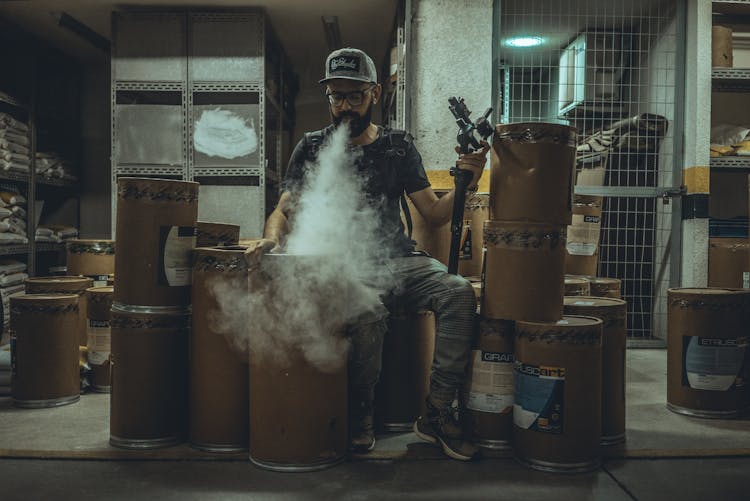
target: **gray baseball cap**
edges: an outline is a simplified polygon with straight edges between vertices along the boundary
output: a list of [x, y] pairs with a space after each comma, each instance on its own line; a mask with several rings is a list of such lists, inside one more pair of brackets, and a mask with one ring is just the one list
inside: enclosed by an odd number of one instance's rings
[[348, 47], [336, 50], [329, 54], [326, 61], [326, 67], [325, 78], [319, 80], [319, 83], [325, 83], [333, 79], [341, 79], [352, 80], [371, 83], [377, 83], [377, 74], [373, 60], [364, 52], [358, 49]]

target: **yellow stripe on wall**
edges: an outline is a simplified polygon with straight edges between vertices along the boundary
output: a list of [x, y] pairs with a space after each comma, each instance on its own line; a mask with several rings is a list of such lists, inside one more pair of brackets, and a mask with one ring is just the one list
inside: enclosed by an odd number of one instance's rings
[[694, 166], [683, 169], [683, 184], [686, 186], [688, 194], [706, 193], [710, 193], [710, 171], [708, 166]]
[[[449, 170], [426, 170], [427, 177], [434, 190], [450, 190], [454, 188], [454, 179]], [[484, 193], [488, 193], [490, 188], [490, 170], [486, 168], [479, 182], [478, 192]]]

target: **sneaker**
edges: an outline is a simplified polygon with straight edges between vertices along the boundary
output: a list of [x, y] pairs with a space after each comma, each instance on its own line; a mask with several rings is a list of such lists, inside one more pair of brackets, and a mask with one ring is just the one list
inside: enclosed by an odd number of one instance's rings
[[375, 446], [375, 436], [374, 432], [372, 403], [361, 401], [356, 403], [352, 403], [350, 410], [350, 439], [349, 448], [352, 453], [365, 454], [371, 452]]
[[426, 415], [420, 416], [414, 424], [413, 431], [422, 440], [435, 444], [440, 445], [444, 453], [453, 459], [465, 461], [471, 460], [478, 452], [477, 447], [464, 439], [464, 435], [456, 415], [457, 411], [450, 405], [439, 408], [435, 407], [428, 398]]

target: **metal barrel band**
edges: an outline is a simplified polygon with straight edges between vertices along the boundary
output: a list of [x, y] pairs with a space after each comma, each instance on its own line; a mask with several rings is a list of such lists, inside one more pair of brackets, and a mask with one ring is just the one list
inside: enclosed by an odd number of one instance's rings
[[382, 423], [382, 427], [385, 431], [394, 433], [407, 432], [411, 431], [413, 428], [413, 421], [411, 422], [402, 422]]
[[285, 464], [255, 459], [251, 454], [250, 459], [251, 463], [261, 468], [278, 472], [311, 472], [323, 470], [334, 466], [340, 464], [345, 461], [345, 456], [340, 457], [328, 460], [323, 460], [318, 462], [306, 464]]
[[79, 394], [51, 399], [37, 400], [26, 400], [13, 398], [13, 405], [20, 408], [48, 408], [65, 406], [77, 402], [80, 398], [80, 394]]
[[184, 315], [192, 313], [190, 305], [184, 306], [162, 306], [140, 305], [134, 305], [113, 301], [112, 308], [112, 312], [133, 313], [159, 315]]
[[241, 444], [215, 444], [196, 442], [191, 441], [189, 445], [194, 449], [214, 453], [229, 453], [248, 452], [248, 446]]
[[611, 446], [623, 443], [626, 441], [626, 436], [625, 432], [621, 433], [622, 434], [602, 436], [600, 444], [603, 446]]
[[168, 447], [179, 444], [182, 440], [178, 436], [173, 436], [150, 439], [133, 439], [118, 437], [114, 435], [110, 435], [110, 445], [120, 448], [136, 450], [140, 450], [162, 448]]
[[553, 462], [515, 456], [514, 459], [521, 464], [536, 470], [555, 473], [582, 473], [594, 471], [601, 467], [601, 459], [597, 458], [590, 461], [575, 463], [565, 463]]
[[474, 441], [475, 445], [481, 448], [501, 451], [513, 449], [509, 441], [504, 440], [479, 439]]
[[668, 402], [667, 405], [667, 409], [675, 413], [688, 416], [695, 417], [713, 419], [717, 419], [736, 418], [741, 416], [747, 408], [743, 409], [738, 409], [723, 411], [716, 411], [700, 409], [694, 409], [676, 405]]

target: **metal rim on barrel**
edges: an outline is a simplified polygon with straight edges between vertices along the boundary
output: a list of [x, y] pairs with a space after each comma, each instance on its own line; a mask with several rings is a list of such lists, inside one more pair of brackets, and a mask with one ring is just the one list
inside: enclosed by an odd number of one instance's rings
[[80, 398], [80, 394], [70, 396], [52, 399], [38, 400], [21, 400], [13, 398], [13, 403], [15, 407], [32, 409], [41, 408], [49, 408], [65, 406], [77, 402]]
[[177, 437], [163, 437], [152, 439], [129, 439], [110, 435], [109, 444], [115, 447], [126, 449], [138, 450], [164, 448], [179, 444], [182, 441]]
[[250, 456], [251, 463], [261, 468], [272, 471], [279, 472], [309, 472], [320, 471], [340, 464], [345, 461], [345, 456], [313, 463], [305, 464], [282, 464], [258, 460]]
[[162, 315], [186, 315], [190, 313], [190, 306], [151, 306], [131, 305], [118, 302], [113, 302], [112, 307], [112, 312], [132, 313]]
[[554, 463], [526, 458], [514, 457], [517, 462], [523, 465], [539, 471], [555, 473], [584, 473], [594, 471], [600, 468], [602, 463], [600, 459], [579, 463]]
[[210, 444], [202, 443], [190, 442], [190, 446], [195, 449], [206, 452], [217, 453], [228, 453], [247, 452], [249, 447], [239, 444]]
[[717, 411], [694, 409], [679, 406], [668, 402], [666, 405], [667, 409], [675, 413], [688, 416], [695, 417], [713, 419], [717, 419], [736, 418], [741, 416], [748, 407], [746, 405], [745, 409], [721, 411]]

